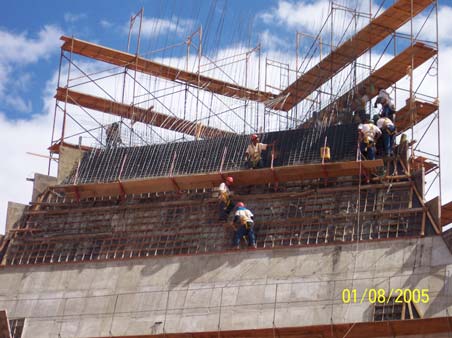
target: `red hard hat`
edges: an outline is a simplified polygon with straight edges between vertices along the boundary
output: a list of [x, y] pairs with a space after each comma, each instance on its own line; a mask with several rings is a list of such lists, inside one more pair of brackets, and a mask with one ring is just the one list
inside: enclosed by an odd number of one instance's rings
[[258, 135], [257, 134], [253, 134], [252, 136], [251, 134], [251, 140], [255, 140], [258, 139]]
[[226, 182], [230, 183], [231, 185], [234, 181], [233, 177], [229, 176], [226, 178]]
[[243, 202], [239, 202], [235, 205], [238, 207], [245, 207], [245, 206]]

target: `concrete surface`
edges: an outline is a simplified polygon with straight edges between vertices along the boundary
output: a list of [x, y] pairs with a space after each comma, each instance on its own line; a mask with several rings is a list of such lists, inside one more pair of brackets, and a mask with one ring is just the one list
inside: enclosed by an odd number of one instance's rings
[[62, 146], [58, 149], [60, 149], [59, 159], [58, 166], [57, 183], [60, 184], [71, 172], [75, 166], [82, 157], [84, 152], [81, 150]]
[[34, 180], [32, 196], [32, 202], [36, 202], [38, 196], [43, 192], [44, 192], [47, 187], [58, 184], [57, 183], [57, 179], [56, 177], [35, 173], [34, 176]]
[[7, 210], [6, 225], [5, 230], [5, 234], [10, 230], [11, 230], [16, 222], [21, 218], [26, 207], [26, 205], [24, 204], [9, 201], [8, 203]]
[[[452, 257], [441, 236], [418, 239], [405, 239], [332, 246], [232, 252], [223, 254], [165, 257], [135, 260], [77, 264], [6, 267], [0, 269], [0, 309], [7, 309], [10, 318], [26, 318], [24, 337], [78, 337], [145, 334], [168, 332], [207, 331], [216, 330], [264, 328], [272, 327], [273, 317], [276, 327], [303, 326], [334, 323], [348, 323], [372, 320], [373, 307], [368, 300], [354, 304], [343, 304], [341, 297], [343, 288], [356, 289], [359, 298], [369, 288], [428, 289], [429, 303], [418, 305], [425, 318], [447, 316], [452, 313]], [[444, 335], [433, 335], [430, 337], [447, 337]]]

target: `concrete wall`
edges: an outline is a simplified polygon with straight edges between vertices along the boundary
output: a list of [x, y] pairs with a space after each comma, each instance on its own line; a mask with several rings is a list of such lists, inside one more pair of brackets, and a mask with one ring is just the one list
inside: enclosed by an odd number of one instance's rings
[[58, 149], [60, 150], [58, 166], [57, 182], [60, 183], [69, 175], [78, 161], [82, 158], [83, 152], [82, 150], [62, 146]]
[[32, 200], [34, 203], [37, 199], [38, 195], [45, 191], [46, 188], [50, 186], [58, 184], [57, 183], [57, 179], [56, 177], [35, 173], [34, 176], [34, 180], [32, 196]]
[[305, 326], [319, 324], [371, 321], [373, 308], [368, 302], [346, 305], [340, 300], [343, 288], [356, 289], [360, 297], [366, 288], [428, 288], [430, 302], [418, 305], [425, 317], [447, 316], [452, 310], [452, 280], [452, 258], [441, 236], [420, 239], [385, 241], [355, 244], [274, 250], [241, 251], [222, 254], [154, 258], [116, 262], [35, 266], [29, 267], [6, 267], [0, 270], [0, 309], [7, 308], [10, 318], [27, 317], [24, 337], [80, 337], [161, 333], [163, 329], [167, 332], [207, 331], [221, 329], [247, 329], [272, 327], [273, 317], [277, 327]]
[[10, 230], [11, 230], [15, 223], [21, 218], [26, 207], [26, 206], [27, 205], [14, 202], [8, 202], [7, 210], [6, 225], [5, 230], [5, 234]]

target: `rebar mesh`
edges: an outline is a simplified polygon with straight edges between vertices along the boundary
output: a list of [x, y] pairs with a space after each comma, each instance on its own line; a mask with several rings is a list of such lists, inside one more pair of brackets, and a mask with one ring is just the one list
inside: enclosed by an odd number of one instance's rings
[[[122, 147], [106, 149], [98, 149], [85, 153], [80, 163], [65, 180], [64, 184], [78, 184], [94, 182], [104, 182], [160, 176], [172, 176], [223, 171], [233, 171], [245, 168], [245, 160], [244, 155], [250, 140], [248, 135], [238, 135], [206, 140], [185, 142], [177, 142], [137, 147]], [[273, 166], [288, 166], [300, 164], [321, 162], [320, 149], [324, 144], [326, 136], [331, 150], [331, 161], [353, 160], [356, 153], [357, 132], [355, 124], [330, 126], [324, 129], [302, 129], [265, 133], [260, 135], [262, 143], [275, 144], [274, 159]], [[271, 162], [271, 149], [263, 152], [264, 165], [269, 167]]]
[[[223, 227], [215, 211], [218, 203], [210, 190], [200, 193], [193, 193], [192, 198], [167, 201], [165, 195], [139, 196], [119, 205], [115, 199], [96, 202], [84, 200], [83, 204], [65, 202], [57, 206], [50, 204], [37, 213], [31, 212], [10, 244], [4, 258], [7, 265], [47, 263], [57, 263], [185, 254], [197, 254], [231, 249], [233, 231], [231, 227]], [[284, 247], [340, 243], [420, 236], [425, 211], [419, 207], [410, 207], [417, 204], [409, 181], [392, 187], [389, 192], [387, 185], [371, 186], [359, 192], [356, 186], [343, 186], [339, 191], [329, 188], [319, 189], [297, 183], [287, 193], [255, 192], [246, 203], [255, 216], [257, 244], [260, 248]], [[427, 222], [427, 233], [430, 226]]]

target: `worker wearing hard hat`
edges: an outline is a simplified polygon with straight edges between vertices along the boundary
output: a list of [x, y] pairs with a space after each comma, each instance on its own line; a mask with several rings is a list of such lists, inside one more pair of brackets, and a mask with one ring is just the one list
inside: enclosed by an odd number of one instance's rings
[[375, 146], [378, 138], [380, 137], [382, 133], [380, 129], [376, 126], [366, 117], [364, 123], [358, 126], [360, 150], [362, 154], [366, 157], [367, 160], [375, 160], [375, 156], [376, 150]]
[[219, 193], [218, 198], [220, 202], [219, 206], [220, 216], [220, 220], [222, 220], [226, 221], [229, 214], [233, 209], [234, 208], [234, 204], [231, 199], [231, 195], [232, 193], [230, 189], [233, 183], [234, 182], [233, 177], [229, 176], [220, 184], [218, 191], [219, 189]]
[[273, 146], [270, 144], [264, 144], [259, 142], [259, 138], [258, 135], [254, 134], [251, 137], [251, 144], [249, 144], [246, 150], [245, 157], [245, 158], [247, 162], [246, 164], [248, 168], [253, 169], [259, 168], [263, 168], [262, 151], [264, 151], [268, 149], [266, 148]]
[[250, 247], [256, 248], [256, 241], [254, 231], [254, 222], [253, 218], [254, 216], [251, 211], [246, 208], [243, 202], [238, 202], [236, 206], [237, 206], [237, 210], [234, 217], [233, 224], [234, 222], [237, 226], [236, 230], [234, 234], [233, 242], [235, 249], [240, 249], [240, 242], [243, 237], [247, 237], [248, 243]]

